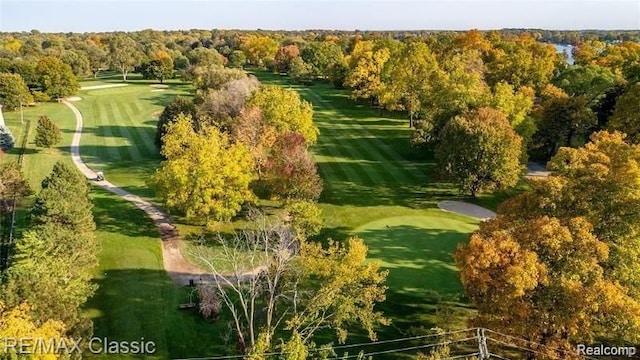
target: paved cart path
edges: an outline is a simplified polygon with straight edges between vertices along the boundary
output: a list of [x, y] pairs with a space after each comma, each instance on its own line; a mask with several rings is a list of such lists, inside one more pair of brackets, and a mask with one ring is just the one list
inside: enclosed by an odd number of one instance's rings
[[[82, 174], [96, 185], [132, 203], [147, 214], [153, 221], [159, 231], [162, 242], [163, 265], [169, 276], [178, 284], [185, 285], [192, 279], [197, 283], [209, 283], [215, 280], [214, 275], [188, 262], [182, 254], [180, 245], [181, 239], [175, 227], [171, 222], [168, 216], [159, 208], [138, 196], [134, 195], [106, 180], [96, 181], [97, 174], [84, 163], [80, 155], [80, 144], [83, 128], [83, 117], [80, 111], [70, 102], [64, 99], [63, 103], [73, 111], [76, 119], [76, 127], [71, 144], [71, 151], [72, 161]], [[239, 275], [240, 277], [253, 276], [262, 269], [254, 269], [256, 270]]]

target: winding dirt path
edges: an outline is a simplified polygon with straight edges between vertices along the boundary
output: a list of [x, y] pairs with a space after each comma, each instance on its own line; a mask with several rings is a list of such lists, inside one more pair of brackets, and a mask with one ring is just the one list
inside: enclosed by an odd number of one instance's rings
[[183, 285], [187, 285], [192, 278], [197, 283], [203, 282], [207, 283], [214, 280], [213, 274], [208, 273], [204, 270], [193, 265], [186, 260], [181, 252], [180, 245], [181, 240], [177, 231], [167, 215], [160, 209], [149, 202], [120, 188], [106, 180], [96, 181], [97, 176], [95, 172], [86, 165], [81, 158], [80, 153], [80, 144], [83, 128], [83, 117], [80, 111], [70, 102], [64, 99], [63, 103], [73, 111], [76, 119], [76, 127], [70, 147], [72, 160], [75, 165], [84, 176], [98, 186], [112, 193], [117, 195], [130, 202], [143, 211], [152, 219], [159, 231], [162, 242], [163, 265], [168, 274], [174, 282]]

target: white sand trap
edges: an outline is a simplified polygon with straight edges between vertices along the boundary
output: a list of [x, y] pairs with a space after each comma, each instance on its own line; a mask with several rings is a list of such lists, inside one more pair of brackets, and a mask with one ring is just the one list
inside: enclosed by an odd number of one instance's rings
[[89, 90], [102, 89], [111, 88], [128, 86], [130, 84], [125, 84], [127, 83], [123, 84], [112, 84], [98, 85], [81, 87], [80, 90]]
[[82, 100], [82, 98], [77, 96], [71, 96], [73, 97], [69, 97], [65, 100], [69, 101], [74, 102]]
[[160, 92], [165, 91], [165, 89], [152, 89], [151, 92]]
[[150, 87], [155, 88], [160, 88], [165, 89], [163, 88], [168, 88], [169, 86], [165, 84], [154, 84], [150, 85]]
[[438, 204], [438, 206], [441, 210], [463, 215], [471, 217], [482, 220], [487, 220], [495, 217], [496, 213], [480, 206], [464, 202], [458, 201], [443, 201]]

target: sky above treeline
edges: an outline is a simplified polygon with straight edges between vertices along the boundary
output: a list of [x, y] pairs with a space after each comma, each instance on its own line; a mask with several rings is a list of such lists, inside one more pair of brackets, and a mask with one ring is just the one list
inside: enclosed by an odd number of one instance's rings
[[465, 0], [388, 0], [384, 1], [349, 0], [345, 1], [335, 0], [314, 1], [296, 0], [228, 0], [224, 1], [212, 0], [65, 0], [0, 0], [0, 31], [6, 32], [38, 30], [44, 32], [69, 32], [132, 31], [146, 29], [166, 30], [193, 29], [245, 29], [294, 30], [317, 29], [358, 30], [465, 30], [475, 28], [483, 30], [507, 28], [533, 28], [567, 30], [594, 29], [606, 29], [635, 30], [640, 29], [640, 0]]

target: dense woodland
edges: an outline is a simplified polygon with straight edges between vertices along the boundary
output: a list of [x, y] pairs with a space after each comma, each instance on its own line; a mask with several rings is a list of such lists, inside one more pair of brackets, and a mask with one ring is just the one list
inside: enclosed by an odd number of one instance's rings
[[[275, 349], [297, 352], [303, 359], [313, 341], [312, 328], [332, 327], [343, 342], [349, 325], [360, 324], [374, 340], [376, 327], [389, 321], [373, 307], [384, 299], [384, 271], [366, 261], [366, 246], [358, 238], [324, 247], [312, 239], [321, 226], [316, 202], [324, 188], [311, 152], [318, 137], [311, 105], [290, 89], [262, 84], [244, 69], [266, 69], [290, 78], [291, 83], [329, 82], [335, 87], [348, 89], [353, 100], [405, 118], [413, 134], [408, 140], [428, 162], [434, 158], [441, 177], [471, 196], [511, 188], [522, 181], [527, 161], [549, 162], [550, 178], [527, 181], [527, 190], [500, 205], [497, 218], [484, 222], [454, 254], [465, 290], [479, 314], [472, 322], [549, 346], [538, 350], [554, 357], [564, 357], [550, 348], [569, 350], [578, 342], [606, 340], [618, 344], [640, 343], [640, 133], [640, 31], [558, 31], [509, 29], [500, 31], [437, 32], [245, 31], [205, 30], [75, 34], [0, 33], [0, 101], [5, 112], [72, 95], [79, 90], [78, 78], [99, 76], [105, 70], [119, 71], [124, 82], [131, 72], [161, 82], [178, 77], [193, 84], [193, 97], [177, 97], [160, 116], [156, 141], [164, 161], [149, 183], [168, 208], [205, 227], [214, 222], [231, 220], [258, 206], [259, 197], [282, 202], [291, 216], [289, 229], [265, 228], [260, 235], [225, 244], [239, 253], [238, 243], [251, 243], [254, 250], [267, 248], [268, 257], [254, 260], [278, 270], [262, 293], [241, 290], [236, 294], [221, 293], [223, 303], [231, 298], [267, 299], [268, 316], [258, 320], [233, 314], [241, 351], [259, 357]], [[48, 332], [56, 336], [87, 333], [91, 328], [78, 315], [78, 309], [94, 291], [87, 274], [98, 250], [93, 242], [88, 187], [75, 171], [59, 164], [46, 181], [33, 209], [33, 227], [17, 243], [12, 266], [4, 271], [0, 313], [15, 314], [16, 324], [0, 324], [0, 336], [27, 321], [32, 332]], [[9, 196], [31, 194], [18, 169], [3, 169], [0, 178], [0, 211], [10, 211]], [[42, 147], [60, 142], [57, 127], [43, 117], [38, 132]], [[570, 65], [551, 43], [573, 44], [574, 65]], [[7, 128], [0, 128], [0, 145], [5, 152], [15, 145]], [[288, 295], [304, 291], [307, 297], [292, 305]], [[273, 237], [281, 240], [267, 244], [258, 241]], [[291, 250], [296, 255], [282, 257], [282, 249]], [[36, 262], [35, 255], [50, 254]]]

